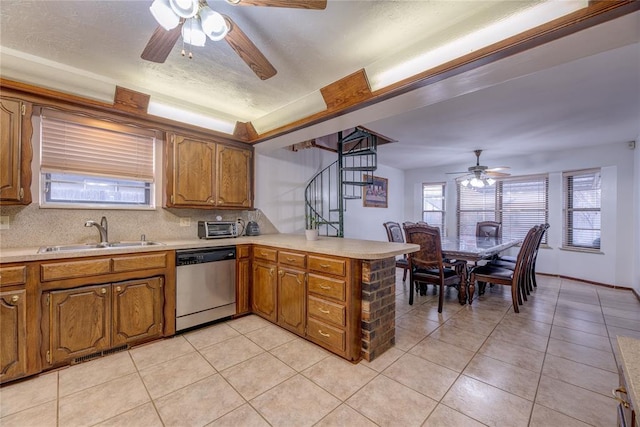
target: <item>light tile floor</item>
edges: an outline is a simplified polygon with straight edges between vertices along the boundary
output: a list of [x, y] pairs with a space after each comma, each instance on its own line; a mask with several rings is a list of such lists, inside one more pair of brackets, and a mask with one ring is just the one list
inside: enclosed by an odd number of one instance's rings
[[396, 346], [371, 363], [351, 364], [254, 315], [218, 324], [9, 385], [0, 389], [0, 424], [4, 426], [297, 426], [485, 426], [613, 426], [616, 422], [616, 403], [610, 391], [618, 385], [615, 335], [619, 334], [640, 338], [640, 304], [632, 293], [540, 275], [537, 288], [517, 315], [511, 310], [510, 295], [505, 287], [495, 286], [471, 305], [459, 306], [454, 290], [448, 291], [443, 314], [438, 314], [434, 287], [409, 307], [406, 287], [398, 274]]

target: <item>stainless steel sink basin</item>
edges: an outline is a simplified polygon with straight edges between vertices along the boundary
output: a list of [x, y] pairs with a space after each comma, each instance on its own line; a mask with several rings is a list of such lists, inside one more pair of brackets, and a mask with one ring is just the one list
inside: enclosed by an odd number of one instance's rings
[[38, 253], [59, 252], [81, 251], [94, 250], [117, 248], [138, 247], [158, 245], [163, 245], [163, 243], [148, 241], [132, 241], [128, 242], [124, 241], [125, 242], [115, 242], [104, 244], [78, 244], [66, 245], [46, 246], [39, 248]]

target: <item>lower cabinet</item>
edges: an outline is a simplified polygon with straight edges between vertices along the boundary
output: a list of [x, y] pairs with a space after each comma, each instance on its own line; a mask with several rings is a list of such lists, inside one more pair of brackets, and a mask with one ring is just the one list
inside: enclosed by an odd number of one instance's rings
[[282, 267], [278, 269], [278, 288], [277, 297], [278, 315], [277, 322], [280, 326], [297, 333], [301, 335], [305, 335], [306, 317], [306, 308], [305, 304], [306, 286], [306, 272]]
[[260, 261], [253, 261], [252, 288], [252, 311], [257, 314], [275, 323], [277, 319], [276, 303], [277, 297], [277, 278], [276, 271], [277, 265]]
[[162, 335], [163, 305], [163, 279], [159, 277], [110, 284], [89, 286], [72, 289], [47, 292], [43, 293], [43, 330], [47, 332], [43, 338], [46, 352], [45, 358], [48, 365], [54, 365], [100, 354], [102, 351], [123, 345], [145, 341]]
[[26, 301], [26, 291], [23, 289], [10, 291], [0, 292], [0, 325], [2, 333], [0, 335], [0, 382], [4, 382], [12, 379], [21, 377], [27, 375], [27, 357], [26, 352], [27, 346], [26, 342], [27, 330]]

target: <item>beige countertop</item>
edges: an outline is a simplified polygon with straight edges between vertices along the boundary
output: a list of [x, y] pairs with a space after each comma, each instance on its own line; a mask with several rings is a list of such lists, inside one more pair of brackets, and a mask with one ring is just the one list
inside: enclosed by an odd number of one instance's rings
[[[413, 244], [391, 243], [387, 242], [329, 237], [320, 236], [317, 241], [308, 241], [303, 234], [270, 234], [257, 236], [246, 236], [235, 238], [216, 239], [204, 240], [200, 239], [184, 240], [172, 240], [160, 241], [161, 245], [154, 245], [138, 247], [89, 249], [85, 250], [38, 253], [39, 247], [32, 247], [0, 249], [0, 263], [36, 261], [54, 259], [83, 257], [168, 250], [214, 247], [244, 244], [260, 244], [277, 247], [364, 260], [381, 259], [417, 251], [420, 246]], [[60, 242], [59, 245], [73, 244], [73, 242]]]
[[640, 408], [640, 340], [634, 338], [622, 336], [618, 336], [617, 339], [622, 368], [624, 372], [625, 379], [627, 386], [627, 393], [633, 407], [637, 415]]

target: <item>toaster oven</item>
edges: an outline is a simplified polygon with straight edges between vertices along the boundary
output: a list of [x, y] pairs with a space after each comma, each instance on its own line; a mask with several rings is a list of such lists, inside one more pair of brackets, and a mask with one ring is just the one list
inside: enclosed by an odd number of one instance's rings
[[238, 228], [236, 222], [214, 221], [198, 221], [198, 237], [201, 239], [230, 238], [238, 237]]

